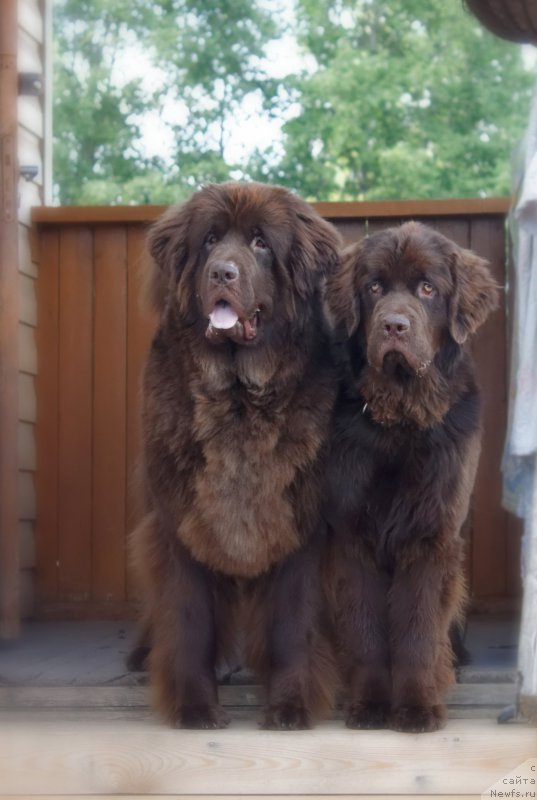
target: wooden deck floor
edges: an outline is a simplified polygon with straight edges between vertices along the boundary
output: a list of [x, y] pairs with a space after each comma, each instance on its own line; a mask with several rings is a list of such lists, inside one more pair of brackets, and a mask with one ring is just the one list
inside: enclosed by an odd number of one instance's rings
[[362, 795], [465, 794], [478, 795], [524, 761], [537, 754], [537, 732], [526, 725], [499, 726], [487, 720], [451, 720], [445, 730], [433, 734], [411, 735], [386, 731], [350, 732], [337, 722], [324, 723], [312, 731], [287, 733], [259, 731], [253, 722], [239, 721], [224, 731], [211, 732], [171, 730], [150, 719], [113, 719], [103, 711], [95, 717], [81, 713], [71, 720], [35, 716], [30, 720], [7, 718], [0, 724], [0, 775], [3, 794], [61, 795], [65, 794], [220, 795]]
[[[20, 639], [0, 641], [0, 687], [20, 685], [27, 686], [76, 686], [130, 685], [145, 683], [144, 675], [135, 675], [126, 671], [125, 660], [135, 637], [136, 625], [133, 621], [111, 622], [31, 622], [26, 625]], [[513, 675], [516, 665], [516, 650], [518, 638], [517, 621], [511, 617], [479, 615], [471, 618], [468, 624], [466, 643], [471, 655], [472, 667], [465, 673], [474, 675], [473, 682], [480, 680], [500, 682]]]
[[127, 673], [123, 662], [134, 633], [131, 624], [107, 623], [41, 623], [29, 627], [19, 641], [0, 644], [0, 796], [175, 796], [200, 798], [221, 796], [246, 797], [301, 796], [305, 797], [446, 795], [477, 796], [528, 758], [537, 756], [537, 730], [521, 722], [497, 725], [497, 712], [516, 697], [514, 678], [516, 631], [510, 621], [484, 618], [470, 622], [468, 641], [474, 664], [464, 669], [450, 696], [450, 719], [445, 730], [432, 734], [413, 735], [384, 731], [356, 732], [347, 730], [337, 717], [312, 731], [283, 733], [258, 730], [257, 721], [263, 697], [260, 688], [244, 682], [248, 675], [230, 676], [219, 691], [233, 721], [227, 731], [171, 731], [154, 718], [150, 708], [146, 676]]

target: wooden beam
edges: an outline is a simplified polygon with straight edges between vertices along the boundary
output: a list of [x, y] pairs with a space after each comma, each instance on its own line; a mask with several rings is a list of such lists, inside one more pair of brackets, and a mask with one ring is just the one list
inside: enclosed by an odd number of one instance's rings
[[[116, 708], [147, 709], [151, 707], [150, 687], [141, 685], [119, 686], [91, 686], [0, 686], [0, 708], [5, 709], [81, 709]], [[447, 703], [450, 708], [470, 707], [475, 717], [480, 707], [501, 709], [516, 702], [516, 683], [457, 683], [449, 690]], [[254, 709], [263, 706], [265, 699], [265, 692], [262, 686], [254, 685], [221, 685], [219, 689], [219, 701], [225, 707], [238, 708], [252, 719], [255, 715]]]
[[404, 218], [448, 216], [465, 216], [489, 214], [494, 215], [507, 213], [510, 203], [509, 199], [504, 197], [494, 198], [476, 198], [420, 200], [398, 200], [351, 202], [324, 202], [312, 203], [321, 215], [329, 219], [339, 219], [352, 217], [373, 218]]
[[[312, 204], [322, 216], [328, 219], [402, 218], [409, 217], [418, 217], [423, 218], [450, 215], [504, 215], [509, 211], [510, 198], [498, 197], [496, 198], [480, 198], [425, 200], [407, 200], [356, 202], [320, 202]], [[32, 223], [39, 225], [66, 223], [74, 224], [127, 223], [150, 223], [160, 216], [168, 206], [161, 205], [140, 205], [138, 206], [85, 206], [35, 207], [32, 211]]]
[[19, 627], [20, 613], [19, 557], [18, 538], [18, 469], [17, 446], [18, 414], [18, 337], [19, 315], [18, 265], [17, 154], [17, 0], [3, 0], [0, 21], [0, 637], [16, 635]]

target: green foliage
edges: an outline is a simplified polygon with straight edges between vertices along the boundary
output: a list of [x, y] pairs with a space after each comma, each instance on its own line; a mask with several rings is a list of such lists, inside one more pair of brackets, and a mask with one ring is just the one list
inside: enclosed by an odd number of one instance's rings
[[301, 111], [284, 125], [285, 154], [280, 163], [265, 171], [265, 177], [296, 188], [309, 199], [365, 199], [491, 195], [509, 192], [508, 165], [510, 154], [526, 123], [532, 77], [523, 67], [520, 49], [489, 35], [456, 3], [443, 0], [393, 0], [383, 3], [360, 0], [297, 0], [301, 43], [317, 60], [318, 70], [300, 77], [295, 83]]
[[135, 117], [149, 108], [152, 98], [145, 97], [137, 81], [125, 80], [120, 84], [113, 82], [113, 68], [120, 42], [137, 30], [141, 33], [145, 27], [144, 3], [123, 1], [112, 4], [99, 0], [68, 0], [55, 8], [54, 21], [55, 47], [54, 74], [54, 179], [59, 191], [59, 200], [63, 203], [79, 203], [87, 181], [115, 182], [118, 186], [144, 168], [144, 159], [137, 145], [140, 138], [140, 129]]
[[[183, 198], [203, 182], [241, 177], [273, 181], [291, 187], [309, 199], [365, 199], [491, 195], [509, 192], [509, 154], [526, 125], [532, 76], [523, 66], [520, 49], [485, 32], [454, 0], [294, 0], [294, 18], [273, 0], [114, 0], [56, 0], [55, 11], [54, 177], [61, 203], [115, 203], [166, 202]], [[236, 156], [237, 121], [243, 120], [254, 99], [268, 117], [282, 120], [282, 138], [266, 149], [245, 140], [240, 164], [231, 162]], [[268, 44], [291, 32], [296, 39], [306, 67], [277, 80], [268, 73], [265, 58]], [[163, 143], [156, 155], [148, 156], [143, 137], [149, 118], [173, 134], [170, 154]], [[124, 51], [141, 54], [148, 69], [158, 69], [159, 84], [126, 74]]]
[[[204, 181], [229, 179], [234, 167], [225, 160], [226, 131], [248, 94], [273, 92], [273, 80], [267, 77], [260, 63], [266, 41], [278, 32], [272, 15], [247, 0], [166, 0], [157, 4], [149, 0], [121, 0], [111, 3], [100, 0], [57, 0], [53, 11], [56, 51], [54, 78], [54, 182], [60, 203], [165, 202], [171, 195], [178, 200]], [[147, 158], [143, 145], [143, 121], [148, 112], [161, 117], [169, 107], [174, 108], [182, 122], [168, 124], [174, 135], [173, 164], [163, 156]], [[123, 63], [125, 52], [132, 58], [142, 53], [148, 69], [160, 69], [159, 89], [147, 90], [140, 78], [128, 79]]]

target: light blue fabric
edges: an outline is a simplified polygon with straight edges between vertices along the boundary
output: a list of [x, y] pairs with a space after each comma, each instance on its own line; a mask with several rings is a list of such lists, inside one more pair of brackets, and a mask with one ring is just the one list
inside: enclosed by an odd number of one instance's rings
[[[509, 291], [514, 291], [514, 317], [512, 321], [512, 341], [508, 431], [505, 445], [503, 463], [503, 504], [505, 508], [528, 522], [531, 518], [534, 480], [537, 461], [537, 86], [533, 94], [529, 123], [525, 138], [515, 157], [514, 170], [514, 202], [509, 221], [513, 247], [514, 279]], [[524, 543], [529, 540], [525, 534]]]
[[518, 670], [521, 677], [520, 698], [531, 698], [532, 705], [537, 697], [537, 672], [535, 668], [537, 645], [535, 638], [535, 617], [537, 613], [537, 342], [537, 85], [533, 94], [529, 125], [523, 145], [519, 150], [515, 171], [515, 200], [510, 218], [514, 264], [513, 286], [509, 287], [514, 293], [514, 317], [512, 323], [512, 342], [508, 432], [504, 451], [503, 468], [504, 475], [503, 502], [506, 508], [524, 519], [521, 568], [524, 590], [518, 661]]

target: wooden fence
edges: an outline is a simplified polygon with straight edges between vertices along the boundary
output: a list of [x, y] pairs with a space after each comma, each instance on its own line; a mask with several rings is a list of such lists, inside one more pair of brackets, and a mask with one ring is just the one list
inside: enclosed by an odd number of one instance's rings
[[[133, 477], [139, 444], [139, 413], [138, 392], [140, 371], [155, 322], [139, 309], [139, 274], [147, 225], [163, 211], [163, 207], [136, 207], [35, 209], [33, 218], [39, 246], [38, 308], [37, 541], [36, 607], [39, 617], [110, 617], [131, 613], [137, 592], [127, 553], [127, 538], [140, 513]], [[504, 304], [479, 333], [474, 346], [484, 396], [485, 436], [469, 528], [468, 577], [475, 605], [483, 607], [510, 604], [518, 593], [519, 536], [511, 518], [500, 507], [501, 480], [500, 463], [505, 430], [507, 382], [506, 312]], [[420, 219], [490, 260], [496, 280], [505, 283], [505, 199], [457, 201], [317, 204], [320, 212], [338, 226], [347, 242], [358, 240], [365, 233], [410, 219]]]

